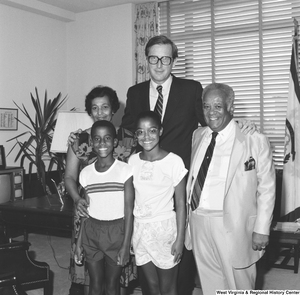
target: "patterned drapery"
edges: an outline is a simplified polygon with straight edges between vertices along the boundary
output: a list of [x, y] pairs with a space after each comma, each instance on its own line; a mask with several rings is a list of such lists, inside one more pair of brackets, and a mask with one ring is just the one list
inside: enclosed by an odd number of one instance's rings
[[152, 2], [150, 3], [136, 4], [136, 19], [134, 24], [134, 28], [136, 36], [135, 60], [136, 62], [136, 83], [139, 83], [149, 79], [149, 73], [147, 67], [147, 63], [145, 57], [145, 47], [149, 39], [154, 36], [158, 34], [158, 21], [157, 16], [158, 6], [157, 2]]

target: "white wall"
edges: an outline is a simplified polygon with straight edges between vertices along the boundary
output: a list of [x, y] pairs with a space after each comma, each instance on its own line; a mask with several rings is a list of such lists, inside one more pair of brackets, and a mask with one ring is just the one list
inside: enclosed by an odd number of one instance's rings
[[[35, 114], [31, 107], [30, 92], [34, 92], [34, 87], [38, 88], [40, 96], [43, 97], [46, 88], [48, 92], [48, 97], [52, 98], [62, 91], [63, 96], [68, 95], [69, 99], [63, 109], [70, 109], [74, 107], [84, 111], [84, 103], [85, 95], [95, 86], [100, 84], [110, 86], [116, 90], [123, 105], [114, 119], [114, 123], [118, 127], [123, 111], [128, 87], [133, 84], [133, 69], [134, 65], [133, 42], [133, 4], [128, 4], [77, 14], [74, 22], [65, 22], [15, 8], [0, 4], [0, 107], [15, 108], [13, 100], [19, 104], [24, 103], [33, 118]], [[27, 130], [19, 124], [18, 131], [0, 131], [0, 145], [4, 145], [7, 154], [13, 144], [5, 141]], [[18, 166], [20, 162], [14, 163], [16, 151], [6, 158], [7, 166]], [[24, 117], [19, 111], [19, 117], [22, 121]]]
[[97, 85], [106, 85], [111, 87], [116, 90], [119, 98], [123, 103], [121, 108], [115, 116], [113, 121], [116, 126], [119, 126], [125, 103], [127, 90], [133, 83], [133, 66], [134, 62], [133, 43], [133, 4], [126, 4], [78, 14], [77, 13], [75, 22], [71, 22], [67, 24], [67, 36], [68, 40], [67, 44], [68, 76], [68, 92], [71, 99], [68, 102], [68, 108], [75, 106], [84, 112], [84, 100], [86, 95], [91, 89]]
[[[44, 97], [44, 93], [47, 88], [49, 98], [52, 98], [62, 91], [63, 96], [67, 94], [66, 37], [66, 23], [0, 4], [0, 107], [11, 108], [16, 108], [13, 101], [19, 104], [23, 103], [28, 108], [28, 112], [34, 117], [34, 113], [31, 105], [30, 92], [34, 92], [36, 86], [41, 97]], [[4, 146], [7, 155], [14, 143], [6, 143], [7, 140], [27, 130], [19, 124], [18, 131], [0, 131], [0, 144]], [[6, 158], [6, 164], [10, 166], [18, 166], [19, 162], [15, 163], [14, 160], [17, 150]], [[23, 114], [19, 112], [19, 119], [25, 121]]]

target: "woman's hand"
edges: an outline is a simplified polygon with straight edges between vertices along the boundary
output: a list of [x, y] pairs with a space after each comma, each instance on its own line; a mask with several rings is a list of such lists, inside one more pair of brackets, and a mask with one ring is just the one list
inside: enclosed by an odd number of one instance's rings
[[71, 132], [68, 138], [68, 145], [73, 145], [73, 144], [75, 141], [77, 137], [75, 133], [76, 133], [80, 134], [82, 131], [82, 129], [79, 129], [75, 132]]
[[81, 265], [83, 264], [83, 250], [82, 246], [76, 245], [75, 249], [74, 258], [75, 263], [80, 266]]
[[83, 198], [80, 198], [76, 203], [76, 207], [78, 214], [80, 217], [84, 217], [89, 218], [88, 210], [87, 209], [89, 205], [87, 201]]

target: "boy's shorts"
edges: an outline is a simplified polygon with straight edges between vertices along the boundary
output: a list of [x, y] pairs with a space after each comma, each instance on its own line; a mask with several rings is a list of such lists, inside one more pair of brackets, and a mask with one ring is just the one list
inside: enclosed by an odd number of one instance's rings
[[85, 258], [87, 262], [94, 262], [99, 261], [105, 258], [108, 264], [114, 266], [119, 266], [117, 263], [117, 256], [120, 249], [122, 245], [124, 238], [124, 218], [122, 218], [110, 221], [106, 221], [98, 220], [91, 217], [85, 220], [83, 224], [82, 239], [82, 244], [84, 251]]

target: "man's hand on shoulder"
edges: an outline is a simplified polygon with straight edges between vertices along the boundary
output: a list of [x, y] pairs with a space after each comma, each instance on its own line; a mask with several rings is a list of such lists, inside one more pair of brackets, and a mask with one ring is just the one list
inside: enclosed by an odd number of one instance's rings
[[261, 133], [260, 130], [260, 128], [253, 122], [249, 120], [241, 119], [243, 120], [237, 120], [237, 122], [241, 130], [244, 134], [246, 134], [250, 133], [251, 135], [255, 132]]

